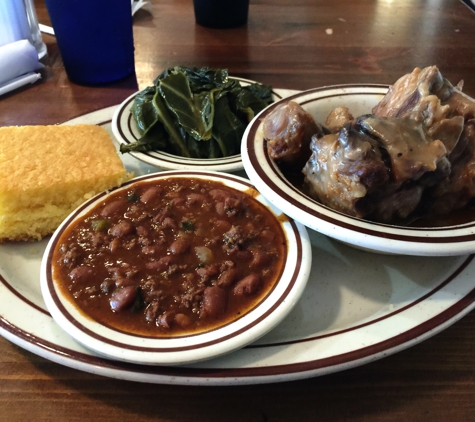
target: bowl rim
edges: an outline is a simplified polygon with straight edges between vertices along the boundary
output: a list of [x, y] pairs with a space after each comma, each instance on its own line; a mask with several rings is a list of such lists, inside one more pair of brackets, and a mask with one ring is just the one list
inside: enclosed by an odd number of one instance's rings
[[152, 365], [173, 365], [197, 362], [219, 356], [242, 347], [259, 338], [277, 325], [293, 308], [302, 294], [310, 274], [312, 255], [310, 241], [305, 226], [286, 217], [276, 208], [271, 205], [261, 194], [256, 199], [268, 207], [281, 223], [287, 240], [287, 253], [281, 279], [256, 307], [238, 319], [218, 328], [201, 333], [178, 337], [156, 338], [121, 331], [107, 327], [93, 320], [82, 312], [56, 287], [52, 271], [52, 254], [62, 234], [70, 224], [110, 194], [125, 189], [137, 182], [157, 180], [172, 177], [177, 178], [190, 177], [224, 182], [227, 186], [243, 191], [254, 187], [248, 180], [238, 176], [208, 171], [167, 171], [137, 177], [110, 191], [101, 193], [87, 201], [70, 214], [52, 236], [46, 247], [41, 264], [40, 281], [42, 293], [47, 307], [55, 321], [77, 341], [89, 349], [104, 357], [127, 362]]
[[[199, 170], [206, 169], [225, 172], [230, 172], [242, 170], [243, 166], [240, 153], [231, 156], [212, 159], [204, 159], [183, 157], [162, 151], [134, 152], [128, 153], [133, 157], [145, 163], [160, 169], [169, 170]], [[130, 112], [131, 107], [135, 97], [141, 91], [137, 91], [129, 96], [118, 106], [113, 115], [111, 126], [112, 131], [118, 144], [131, 144], [131, 138], [138, 140], [137, 136], [134, 133], [136, 130], [134, 121]], [[249, 85], [258, 82], [240, 77], [230, 76], [230, 78]], [[282, 99], [283, 97], [273, 89], [272, 92], [275, 99]]]
[[270, 105], [259, 113], [248, 126], [244, 134], [241, 151], [245, 170], [250, 179], [258, 189], [267, 199], [281, 208], [286, 214], [310, 228], [348, 244], [375, 252], [425, 256], [463, 255], [475, 252], [475, 221], [459, 225], [439, 227], [407, 227], [367, 221], [333, 210], [304, 194], [290, 183], [268, 155], [262, 135], [262, 126], [264, 118], [276, 107], [291, 100], [298, 102], [305, 108], [320, 101], [326, 101], [330, 99], [341, 98], [344, 105], [344, 99], [350, 96], [368, 96], [373, 95], [383, 97], [390, 86], [378, 84], [345, 84], [320, 87], [298, 92]]

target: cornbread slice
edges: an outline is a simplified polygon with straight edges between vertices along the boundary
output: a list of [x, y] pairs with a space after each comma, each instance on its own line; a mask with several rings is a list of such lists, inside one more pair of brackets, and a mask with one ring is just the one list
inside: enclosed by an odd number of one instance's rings
[[13, 241], [38, 240], [54, 231], [70, 212], [86, 200], [100, 192], [120, 185], [132, 177], [126, 170], [116, 151], [108, 131], [100, 126], [83, 124], [68, 126], [36, 126], [0, 127], [0, 242]]

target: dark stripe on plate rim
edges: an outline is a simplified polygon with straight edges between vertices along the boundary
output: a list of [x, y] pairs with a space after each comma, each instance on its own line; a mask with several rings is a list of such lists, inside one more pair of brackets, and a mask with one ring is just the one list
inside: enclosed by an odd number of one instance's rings
[[308, 372], [307, 377], [318, 375], [322, 370], [344, 364], [348, 364], [347, 368], [358, 366], [358, 361], [368, 358], [382, 352], [387, 352], [392, 355], [391, 350], [417, 339], [423, 340], [437, 333], [436, 329], [456, 316], [467, 313], [474, 307], [475, 297], [475, 289], [471, 289], [466, 295], [451, 306], [432, 318], [407, 331], [382, 342], [353, 351], [326, 358], [297, 363], [248, 368], [195, 368], [188, 366], [155, 366], [132, 364], [106, 359], [72, 350], [47, 341], [10, 323], [4, 318], [0, 316], [0, 327], [22, 340], [48, 352], [73, 361], [70, 366], [74, 367], [73, 362], [81, 362], [94, 368], [90, 368], [90, 372], [98, 373], [97, 368], [110, 369], [137, 374], [144, 374], [178, 378], [189, 378], [204, 379], [209, 378], [216, 379], [261, 377], [261, 378], [287, 375], [289, 379], [302, 378], [291, 375]]
[[44, 309], [27, 298], [12, 286], [4, 277], [0, 272], [0, 283], [2, 283], [10, 292], [16, 296], [22, 301], [33, 308], [42, 313], [50, 317], [50, 313], [45, 309]]
[[[315, 200], [305, 195], [291, 184], [277, 169], [273, 161], [268, 154], [265, 141], [261, 145], [263, 154], [273, 176], [293, 192], [294, 196], [285, 192], [275, 183], [267, 172], [262, 169], [257, 158], [254, 141], [257, 131], [265, 118], [279, 104], [275, 104], [264, 111], [250, 128], [248, 137], [246, 141], [249, 158], [254, 170], [265, 184], [291, 205], [317, 218], [345, 229], [372, 236], [394, 240], [421, 243], [431, 243], [435, 244], [467, 242], [475, 241], [475, 233], [442, 237], [428, 237], [423, 233], [442, 231], [455, 231], [455, 227], [429, 228], [417, 228], [421, 232], [420, 236], [404, 234], [403, 231], [415, 231], [416, 228], [388, 225], [368, 222], [333, 210], [319, 203]], [[306, 94], [321, 91], [330, 88], [337, 88], [358, 87], [358, 85], [341, 85], [305, 91]], [[367, 95], [367, 93], [348, 92], [320, 97], [323, 98], [343, 97], [347, 95]], [[314, 208], [307, 206], [297, 199], [302, 196], [315, 204]], [[342, 221], [337, 217], [340, 215], [361, 224], [353, 224]], [[285, 100], [292, 100], [302, 95], [302, 93], [297, 93], [285, 98]], [[475, 222], [463, 225], [464, 230], [475, 226]], [[384, 227], [402, 233], [383, 232]], [[366, 85], [363, 87], [384, 87], [379, 85]], [[318, 208], [329, 213], [320, 212]], [[381, 231], [377, 230], [371, 227], [378, 227]]]
[[[48, 258], [46, 266], [46, 273], [48, 290], [56, 306], [67, 320], [78, 329], [89, 336], [108, 344], [125, 349], [129, 350], [158, 353], [162, 352], [166, 353], [190, 350], [205, 347], [225, 341], [242, 333], [257, 325], [271, 314], [287, 297], [291, 291], [298, 277], [301, 266], [301, 259], [303, 251], [302, 241], [298, 233], [298, 229], [296, 223], [290, 219], [288, 220], [295, 237], [297, 250], [296, 264], [291, 279], [286, 288], [272, 306], [258, 318], [239, 330], [211, 341], [204, 342], [199, 344], [181, 347], [140, 347], [116, 341], [100, 335], [90, 330], [84, 326], [69, 313], [62, 303], [57, 294], [52, 277], [52, 255], [61, 235], [72, 220], [92, 203], [98, 200], [109, 193], [103, 191], [102, 193], [84, 203], [72, 214], [67, 219], [55, 236], [48, 252]], [[204, 172], [198, 173], [187, 171], [174, 171], [173, 174], [167, 173], [159, 173], [146, 175], [134, 180], [128, 181], [121, 186], [110, 191], [121, 189], [137, 182], [159, 177], [163, 174], [163, 178], [171, 177], [198, 176], [204, 177], [209, 176], [215, 179], [217, 175]], [[220, 178], [237, 182], [251, 188], [255, 189], [251, 183], [245, 180], [237, 179], [231, 175], [223, 174], [219, 174]], [[129, 336], [137, 338], [146, 338], [159, 341], [176, 340], [180, 337], [166, 338], [157, 338], [137, 335], [125, 332]], [[268, 294], [256, 307], [260, 306], [263, 302], [272, 292], [276, 286], [274, 286]], [[201, 334], [197, 334], [192, 337], [199, 337]]]
[[250, 345], [248, 347], [253, 348], [282, 346], [285, 345], [301, 343], [330, 337], [356, 330], [380, 322], [417, 305], [418, 304], [431, 296], [454, 280], [474, 259], [475, 255], [469, 255], [459, 267], [442, 282], [424, 295], [419, 298], [395, 311], [383, 316], [364, 323], [353, 326], [346, 329], [334, 331], [327, 334], [321, 335], [311, 336], [304, 339], [272, 343], [268, 344]]

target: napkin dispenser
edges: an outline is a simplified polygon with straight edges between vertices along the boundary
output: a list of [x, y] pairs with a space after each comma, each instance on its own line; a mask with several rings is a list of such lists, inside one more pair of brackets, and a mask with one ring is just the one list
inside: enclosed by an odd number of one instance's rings
[[46, 47], [42, 40], [37, 19], [36, 14], [32, 0], [0, 0], [0, 95], [7, 93], [26, 84], [35, 82], [42, 76], [34, 71], [44, 66], [38, 60], [46, 54]]
[[33, 0], [0, 0], [0, 46], [2, 46], [19, 40], [26, 39], [35, 47], [40, 59], [46, 54], [46, 46], [42, 40], [41, 31], [40, 33], [36, 12], [34, 7]]

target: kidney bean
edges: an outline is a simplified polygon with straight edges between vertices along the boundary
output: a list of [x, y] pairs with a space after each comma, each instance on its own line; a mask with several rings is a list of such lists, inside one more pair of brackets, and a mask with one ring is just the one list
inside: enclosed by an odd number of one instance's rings
[[236, 268], [230, 268], [223, 271], [218, 278], [218, 282], [217, 282], [219, 286], [227, 288], [231, 286], [239, 276], [240, 275], [240, 271]]
[[255, 268], [261, 268], [265, 266], [269, 261], [269, 258], [268, 254], [261, 249], [252, 247], [250, 247], [249, 250], [251, 252], [252, 256], [252, 260], [250, 264], [250, 267]]
[[168, 329], [171, 328], [174, 318], [176, 312], [174, 311], [166, 311], [166, 312], [162, 314], [159, 318], [159, 325], [163, 327]]
[[125, 277], [118, 276], [115, 280], [115, 283], [116, 287], [120, 288], [124, 287], [131, 286], [135, 285], [135, 281], [129, 278]]
[[102, 209], [100, 215], [104, 217], [107, 217], [112, 216], [118, 213], [121, 209], [126, 207], [127, 205], [127, 201], [123, 199], [119, 199], [108, 204]]
[[208, 317], [218, 317], [223, 314], [226, 308], [227, 299], [227, 295], [224, 289], [220, 287], [216, 286], [211, 286], [205, 288], [203, 295], [203, 299], [201, 305], [201, 315]]
[[215, 205], [215, 209], [217, 214], [222, 217], [226, 215], [226, 212], [224, 206], [224, 202], [220, 201], [222, 202], [217, 202]]
[[157, 254], [157, 248], [156, 246], [144, 245], [146, 246], [142, 246], [141, 250], [144, 255], [153, 255]]
[[172, 253], [176, 255], [185, 253], [190, 247], [191, 245], [189, 241], [183, 238], [179, 238], [173, 242], [170, 246], [169, 249]]
[[171, 212], [170, 208], [169, 206], [165, 206], [153, 219], [153, 221], [156, 222], [162, 223], [165, 217], [169, 216]]
[[122, 220], [109, 229], [109, 233], [113, 236], [118, 238], [126, 236], [131, 234], [134, 233], [134, 226], [130, 220]]
[[176, 197], [171, 200], [171, 204], [176, 207], [181, 207], [185, 205], [186, 203], [186, 199], [181, 197]]
[[119, 240], [120, 239], [116, 237], [114, 238], [113, 238], [109, 245], [109, 248], [112, 253], [117, 252], [121, 247], [121, 241]]
[[271, 231], [266, 229], [262, 231], [260, 235], [261, 239], [262, 239], [267, 242], [271, 242], [275, 237], [275, 233], [274, 233]]
[[140, 195], [140, 201], [145, 204], [158, 198], [159, 198], [163, 190], [161, 187], [155, 186], [151, 186], [153, 187], [150, 187]]
[[92, 268], [88, 266], [82, 265], [71, 270], [69, 274], [70, 279], [75, 283], [81, 282], [85, 282], [86, 281], [93, 276], [94, 272]]
[[151, 322], [156, 321], [157, 319], [159, 308], [160, 305], [158, 300], [152, 300], [145, 310], [145, 315], [146, 321]]
[[103, 245], [109, 240], [109, 236], [107, 236], [107, 234], [101, 231], [97, 232], [95, 232], [91, 235], [91, 239], [92, 243], [95, 247], [99, 247]]
[[231, 193], [225, 190], [221, 189], [213, 189], [209, 191], [209, 194], [214, 200], [224, 202], [225, 199], [233, 196]]
[[136, 232], [139, 236], [146, 237], [148, 236], [149, 230], [145, 227], [140, 225], [136, 227]]
[[110, 306], [113, 311], [119, 312], [124, 310], [130, 307], [134, 303], [136, 296], [137, 292], [135, 286], [125, 286], [127, 287], [120, 288], [114, 291], [111, 295], [109, 302], [110, 302]]
[[206, 201], [207, 203], [207, 199], [204, 195], [196, 193], [191, 193], [187, 196], [187, 200], [188, 204], [192, 205], [196, 204], [203, 205]]
[[248, 261], [252, 259], [254, 257], [249, 249], [245, 249], [243, 250], [236, 250], [235, 253], [236, 258], [242, 261]]
[[161, 258], [157, 261], [152, 261], [145, 264], [147, 269], [154, 270], [158, 272], [161, 272], [166, 270], [168, 266], [172, 264], [172, 257], [170, 256], [166, 256]]
[[178, 226], [174, 219], [170, 217], [165, 217], [162, 222], [162, 227], [164, 228], [168, 228], [176, 230], [178, 227]]
[[179, 327], [184, 328], [188, 327], [191, 323], [191, 319], [186, 315], [182, 313], [177, 313], [174, 318], [174, 321]]
[[[228, 231], [231, 227], [232, 226], [230, 222], [223, 220], [216, 220], [214, 224], [214, 229], [218, 230], [216, 231], [224, 232]], [[224, 214], [224, 210], [223, 208], [223, 212]]]
[[200, 277], [203, 282], [206, 282], [218, 274], [219, 270], [217, 265], [213, 264], [203, 267], [199, 267], [201, 268], [196, 269], [196, 272]]
[[244, 295], [251, 295], [255, 293], [259, 290], [261, 283], [260, 276], [254, 273], [249, 275], [238, 281], [233, 290], [234, 294], [241, 296]]

